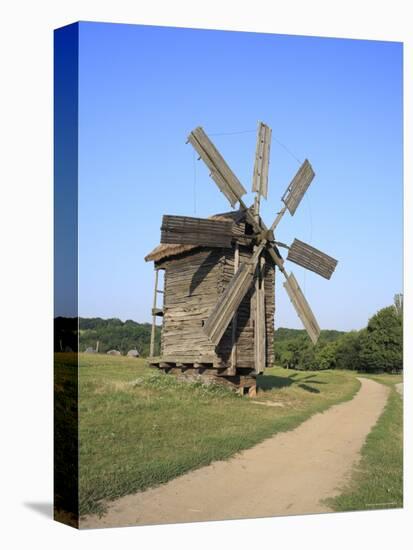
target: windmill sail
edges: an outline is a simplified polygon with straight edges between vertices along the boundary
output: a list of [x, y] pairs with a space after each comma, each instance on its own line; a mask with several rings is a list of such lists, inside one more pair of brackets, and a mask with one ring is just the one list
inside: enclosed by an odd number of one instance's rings
[[288, 276], [286, 276], [286, 280], [283, 284], [291, 301], [307, 332], [314, 345], [316, 344], [320, 333], [320, 329], [316, 319], [293, 274], [292, 273]]
[[295, 239], [289, 250], [287, 259], [301, 266], [314, 272], [327, 279], [330, 279], [335, 269], [338, 262], [333, 258], [313, 247], [297, 239]]
[[246, 192], [246, 190], [232, 171], [214, 145], [200, 126], [189, 134], [188, 139], [210, 170], [210, 175], [221, 191], [228, 199], [232, 207], [237, 203]]
[[208, 318], [203, 327], [204, 331], [213, 343], [217, 345], [221, 339], [224, 333], [240, 304], [250, 287], [253, 279], [253, 270], [251, 265], [242, 263], [228, 285], [223, 294]]
[[312, 181], [315, 175], [311, 165], [307, 159], [306, 159], [301, 166], [288, 187], [281, 200], [285, 203], [291, 215], [294, 215], [295, 212], [304, 195]]
[[252, 191], [257, 192], [265, 198], [267, 198], [268, 186], [268, 177], [271, 139], [272, 129], [262, 122], [259, 125], [256, 150], [253, 178]]
[[229, 248], [231, 247], [233, 222], [229, 220], [214, 220], [180, 216], [164, 215], [161, 228], [161, 243], [166, 244], [186, 244]]

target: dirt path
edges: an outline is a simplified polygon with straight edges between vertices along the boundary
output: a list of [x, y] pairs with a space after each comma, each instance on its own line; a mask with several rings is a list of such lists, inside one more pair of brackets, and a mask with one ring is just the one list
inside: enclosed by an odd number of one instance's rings
[[214, 520], [316, 513], [330, 511], [321, 501], [326, 498], [337, 495], [358, 459], [360, 450], [366, 437], [380, 416], [387, 399], [389, 388], [372, 380], [361, 379], [361, 389], [351, 401], [336, 405], [323, 413], [315, 415], [292, 431], [278, 434], [226, 461], [218, 461], [183, 475], [159, 487], [123, 497], [109, 504], [108, 513], [101, 518], [89, 516], [81, 521], [81, 528], [101, 527]]

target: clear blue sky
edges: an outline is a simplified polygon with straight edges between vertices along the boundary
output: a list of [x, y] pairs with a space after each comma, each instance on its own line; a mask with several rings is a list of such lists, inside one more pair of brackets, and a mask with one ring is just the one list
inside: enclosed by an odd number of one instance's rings
[[[299, 164], [276, 140], [282, 143], [300, 159], [309, 158], [317, 175], [294, 217], [286, 213], [277, 233], [278, 240], [288, 243], [296, 237], [336, 257], [340, 262], [330, 282], [291, 263], [287, 267], [295, 274], [322, 328], [360, 329], [378, 309], [390, 304], [395, 293], [402, 291], [402, 45], [397, 43], [109, 24], [80, 23], [79, 120], [79, 315], [150, 321], [153, 284], [153, 263], [144, 263], [144, 256], [159, 243], [162, 214], [206, 216], [231, 209], [200, 161], [195, 164], [192, 147], [184, 143], [189, 132], [199, 124], [204, 127], [248, 191], [247, 203], [254, 201], [250, 190], [255, 147], [257, 121], [262, 120], [273, 128], [268, 201], [263, 201], [262, 217], [270, 225], [280, 207], [280, 198]], [[302, 327], [282, 287], [279, 275], [276, 290], [276, 326]], [[246, 132], [232, 135], [212, 135], [233, 132]]]

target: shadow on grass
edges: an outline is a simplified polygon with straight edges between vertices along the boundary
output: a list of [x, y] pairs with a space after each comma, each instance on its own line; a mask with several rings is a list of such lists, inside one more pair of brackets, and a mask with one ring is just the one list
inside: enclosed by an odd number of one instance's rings
[[265, 376], [261, 376], [257, 377], [257, 388], [261, 390], [266, 391], [276, 388], [279, 389], [279, 388], [288, 387], [292, 385], [295, 381], [288, 377], [288, 378], [271, 375], [267, 375]]
[[314, 388], [306, 384], [302, 383], [297, 386], [311, 393], [320, 393], [320, 390], [316, 388]]
[[303, 382], [308, 382], [312, 384], [327, 384], [327, 382], [311, 379], [317, 375], [313, 374], [306, 377], [295, 380], [295, 378], [299, 373], [295, 373], [287, 377], [282, 377], [273, 375], [269, 375], [261, 376], [257, 377], [257, 389], [265, 392], [274, 389], [279, 389], [296, 385], [302, 389], [311, 393], [320, 393], [319, 389], [311, 387], [311, 386]]

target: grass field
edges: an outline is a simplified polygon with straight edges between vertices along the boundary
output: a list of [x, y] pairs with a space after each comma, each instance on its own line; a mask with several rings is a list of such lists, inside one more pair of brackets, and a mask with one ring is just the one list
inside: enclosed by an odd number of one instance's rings
[[[147, 367], [144, 360], [98, 355], [81, 354], [79, 374], [80, 468], [80, 514], [103, 511], [106, 501], [165, 482], [190, 470], [219, 459], [224, 459], [243, 449], [248, 448], [277, 432], [291, 430], [313, 414], [329, 407], [333, 404], [352, 398], [360, 385], [355, 377], [341, 372], [300, 372], [276, 368], [268, 369], [260, 381], [261, 391], [256, 400], [238, 396], [223, 388], [179, 381], [174, 376], [162, 374]], [[257, 402], [276, 402], [277, 406], [260, 406]]]
[[55, 517], [65, 517], [65, 521], [72, 525], [77, 527], [78, 505], [77, 499], [78, 487], [78, 428], [78, 404], [77, 385], [78, 371], [76, 354], [69, 354], [55, 353], [54, 384], [54, 506]]
[[354, 472], [351, 480], [344, 492], [334, 499], [330, 499], [326, 502], [336, 511], [347, 511], [398, 508], [403, 507], [403, 407], [402, 398], [395, 388], [395, 384], [402, 381], [402, 375], [393, 375], [383, 374], [365, 376], [391, 387], [391, 392], [384, 411], [373, 429], [368, 436], [362, 450], [362, 458]]

